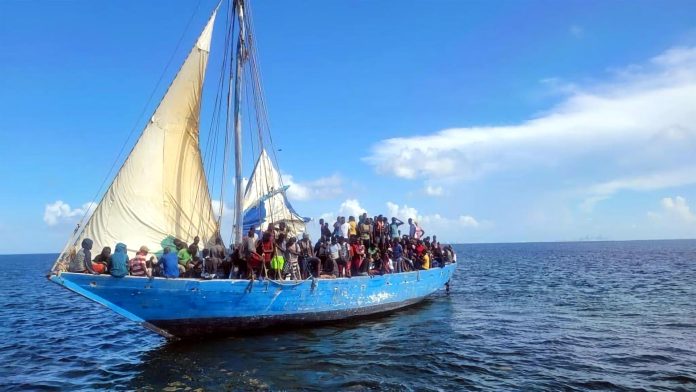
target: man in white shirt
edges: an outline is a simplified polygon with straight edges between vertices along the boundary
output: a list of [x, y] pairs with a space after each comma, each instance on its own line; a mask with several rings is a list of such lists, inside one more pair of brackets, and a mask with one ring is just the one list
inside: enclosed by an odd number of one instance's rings
[[349, 239], [349, 232], [350, 226], [346, 221], [345, 217], [341, 217], [341, 221], [340, 232], [341, 237], [346, 238], [344, 239]]

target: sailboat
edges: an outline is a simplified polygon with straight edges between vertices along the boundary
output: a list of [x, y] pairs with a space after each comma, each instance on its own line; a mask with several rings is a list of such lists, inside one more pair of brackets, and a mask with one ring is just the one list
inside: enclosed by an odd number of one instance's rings
[[[331, 279], [310, 278], [305, 280], [241, 279], [154, 278], [130, 276], [117, 278], [107, 275], [67, 272], [67, 265], [84, 239], [91, 239], [96, 250], [119, 243], [126, 244], [131, 255], [143, 244], [154, 253], [172, 245], [175, 238], [190, 240], [198, 235], [203, 245], [211, 244], [220, 232], [225, 215], [222, 210], [229, 140], [234, 139], [235, 189], [233, 222], [234, 244], [241, 244], [243, 232], [252, 226], [261, 230], [279, 222], [285, 222], [292, 236], [305, 232], [307, 220], [295, 211], [288, 200], [282, 178], [262, 132], [267, 130], [250, 13], [247, 0], [233, 0], [227, 5], [223, 73], [227, 65], [230, 73], [220, 77], [221, 82], [216, 102], [222, 102], [226, 91], [225, 141], [219, 211], [215, 211], [204, 160], [214, 160], [204, 156], [199, 142], [200, 116], [203, 87], [213, 31], [220, 4], [215, 9], [123, 164], [94, 210], [69, 238], [48, 276], [49, 280], [110, 309], [120, 315], [170, 339], [232, 334], [238, 331], [284, 325], [300, 325], [345, 319], [392, 311], [417, 303], [447, 285], [454, 272], [456, 263], [433, 269], [381, 275]], [[255, 166], [245, 186], [242, 175], [242, 105], [245, 85], [251, 88], [259, 137], [254, 156]]]

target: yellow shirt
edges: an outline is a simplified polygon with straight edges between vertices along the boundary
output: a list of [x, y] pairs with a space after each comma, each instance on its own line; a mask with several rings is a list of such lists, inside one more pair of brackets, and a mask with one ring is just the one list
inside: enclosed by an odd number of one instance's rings
[[349, 233], [348, 231], [349, 236], [357, 235], [357, 223], [354, 221], [349, 221]]
[[425, 253], [423, 257], [423, 261], [422, 268], [427, 270], [428, 269], [430, 268], [430, 257], [428, 253]]

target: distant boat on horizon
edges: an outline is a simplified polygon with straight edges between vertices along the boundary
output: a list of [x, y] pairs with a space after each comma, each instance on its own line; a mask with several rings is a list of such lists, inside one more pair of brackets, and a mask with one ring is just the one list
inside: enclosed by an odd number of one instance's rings
[[[243, 232], [252, 226], [264, 230], [270, 224], [285, 222], [290, 233], [296, 235], [306, 231], [306, 220], [293, 209], [286, 196], [287, 187], [283, 183], [274, 156], [260, 79], [250, 11], [245, 0], [233, 0], [227, 6], [222, 67], [213, 116], [225, 120], [223, 161], [217, 174], [221, 175], [219, 212], [216, 216], [204, 162], [215, 167], [216, 153], [210, 139], [204, 155], [199, 144], [200, 110], [213, 29], [220, 4], [214, 11], [130, 153], [87, 221], [74, 232], [56, 261], [48, 279], [168, 338], [231, 334], [237, 331], [281, 325], [297, 325], [346, 319], [391, 311], [417, 303], [442, 288], [450, 281], [457, 264], [451, 263], [438, 268], [390, 274], [331, 279], [281, 280], [220, 279], [123, 277], [67, 272], [66, 265], [75, 254], [76, 248], [86, 237], [93, 241], [95, 250], [121, 243], [129, 245], [128, 252], [134, 254], [142, 244], [158, 254], [176, 238], [189, 240], [198, 235], [202, 244], [209, 245], [220, 235], [229, 140], [233, 139], [235, 170], [234, 244], [241, 244]], [[252, 146], [256, 163], [246, 186], [242, 185], [242, 134], [241, 107], [244, 102], [250, 102], [257, 123], [258, 143]], [[211, 136], [215, 142], [220, 137], [219, 130], [211, 125]]]

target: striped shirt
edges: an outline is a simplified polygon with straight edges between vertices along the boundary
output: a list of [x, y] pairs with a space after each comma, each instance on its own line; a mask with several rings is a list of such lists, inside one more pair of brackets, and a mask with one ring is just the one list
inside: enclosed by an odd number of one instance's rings
[[147, 262], [146, 258], [147, 254], [145, 254], [138, 252], [133, 259], [129, 260], [129, 265], [130, 275], [135, 276], [147, 276], [147, 272], [146, 270], [147, 266]]

